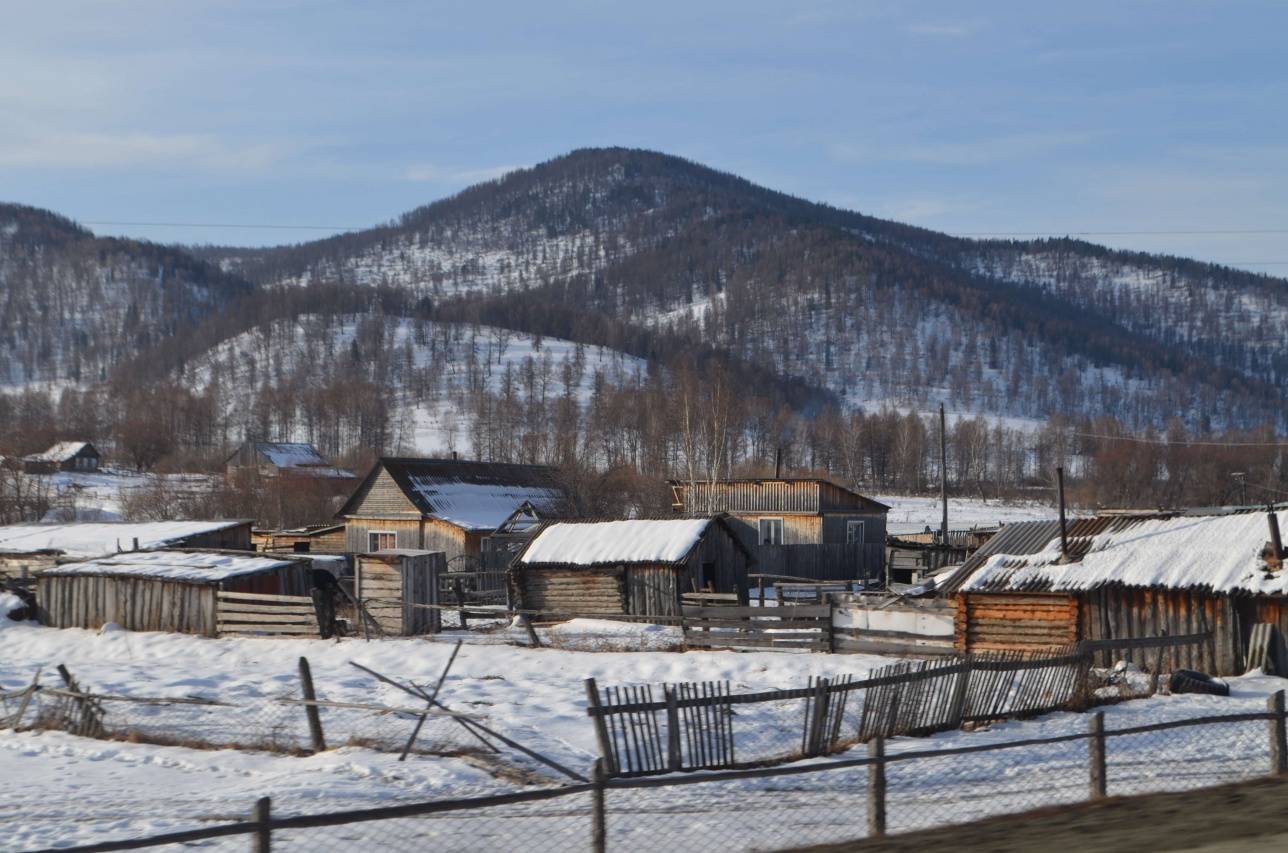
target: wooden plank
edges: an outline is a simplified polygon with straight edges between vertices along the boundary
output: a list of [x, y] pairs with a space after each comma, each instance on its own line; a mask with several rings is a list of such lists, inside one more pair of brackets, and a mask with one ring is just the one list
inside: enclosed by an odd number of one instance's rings
[[216, 596], [221, 601], [227, 600], [266, 601], [279, 601], [293, 603], [302, 603], [311, 602], [310, 598], [306, 597], [237, 592], [222, 590], [216, 590]]
[[696, 607], [687, 605], [682, 608], [685, 619], [704, 617], [724, 618], [743, 617], [767, 617], [775, 615], [774, 611], [780, 609], [789, 612], [791, 618], [802, 618], [809, 617], [816, 618], [831, 617], [831, 607], [824, 605], [796, 605], [780, 608], [740, 607]]
[[311, 603], [307, 605], [256, 605], [222, 603], [218, 609], [219, 613], [257, 613], [280, 614], [302, 614], [313, 615], [315, 610]]
[[304, 634], [311, 634], [315, 635], [319, 633], [317, 627], [300, 624], [288, 624], [224, 623], [220, 622], [217, 627], [220, 632], [258, 632]]

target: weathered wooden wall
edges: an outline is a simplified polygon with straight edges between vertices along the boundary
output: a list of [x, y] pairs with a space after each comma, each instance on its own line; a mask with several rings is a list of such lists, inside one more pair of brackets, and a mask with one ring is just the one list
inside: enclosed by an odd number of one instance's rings
[[759, 546], [752, 551], [755, 556], [754, 573], [783, 575], [813, 580], [850, 580], [880, 577], [884, 548], [880, 545], [817, 544], [805, 545]]
[[521, 585], [524, 609], [555, 613], [625, 613], [626, 607], [622, 567], [592, 568], [526, 568], [522, 570]]
[[358, 554], [369, 553], [368, 534], [372, 532], [394, 532], [396, 536], [396, 547], [408, 549], [422, 549], [422, 524], [419, 518], [388, 518], [356, 517], [347, 519], [345, 530], [347, 552]]
[[130, 630], [151, 631], [166, 631], [216, 636], [215, 586], [144, 578], [91, 575], [61, 576], [43, 575], [39, 578], [37, 596], [41, 623], [60, 628], [78, 627], [96, 629], [112, 621]]
[[[1219, 675], [1234, 675], [1243, 673], [1247, 637], [1254, 621], [1276, 621], [1269, 617], [1279, 600], [1247, 597], [1249, 620], [1241, 620], [1235, 601], [1226, 595], [1191, 589], [1178, 590], [1130, 588], [1114, 585], [1081, 594], [1079, 617], [1080, 639], [1105, 640], [1193, 634], [1211, 632], [1212, 638], [1208, 643], [1174, 647], [1163, 651], [1164, 669], [1188, 668]], [[1159, 653], [1155, 650], [1114, 649], [1097, 654], [1096, 666], [1110, 666], [1120, 658], [1152, 666]], [[1263, 602], [1267, 605], [1264, 609], [1256, 605]]]
[[37, 574], [41, 570], [52, 567], [58, 562], [55, 554], [38, 554], [10, 555], [0, 556], [0, 579], [11, 578], [16, 579], [25, 577], [30, 578]]
[[438, 605], [438, 577], [446, 571], [442, 553], [415, 554], [361, 555], [356, 558], [355, 581], [356, 597], [363, 601], [368, 611], [387, 635], [404, 636], [436, 632], [440, 627], [440, 613], [434, 608], [417, 605]]
[[[252, 523], [248, 521], [243, 523], [223, 529], [189, 537], [183, 540], [180, 546], [186, 548], [201, 549], [205, 548], [250, 551], [254, 550], [251, 531]], [[122, 546], [128, 548], [130, 543], [122, 542]]]
[[680, 612], [680, 583], [687, 583], [688, 573], [669, 565], [632, 565], [625, 568], [623, 585], [627, 612], [636, 615], [655, 615], [678, 616]]
[[870, 602], [859, 596], [843, 597], [833, 610], [833, 636], [836, 650], [842, 652], [919, 656], [955, 654], [956, 607], [954, 602], [942, 599], [906, 599], [897, 604], [890, 604], [886, 601]]
[[987, 593], [961, 593], [957, 598], [955, 643], [958, 649], [967, 652], [994, 650], [1034, 650], [1068, 645], [1078, 640], [1079, 608], [1077, 597], [1064, 594]]

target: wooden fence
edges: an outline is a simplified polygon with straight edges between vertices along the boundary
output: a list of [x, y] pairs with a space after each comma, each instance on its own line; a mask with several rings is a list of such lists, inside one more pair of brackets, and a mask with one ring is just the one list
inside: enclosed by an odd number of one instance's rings
[[321, 635], [316, 607], [311, 597], [262, 594], [222, 591], [216, 593], [217, 630], [220, 636], [270, 636], [300, 638], [317, 638]]
[[[807, 688], [734, 694], [728, 682], [662, 685], [660, 699], [650, 686], [599, 689], [594, 679], [587, 679], [588, 713], [593, 721], [606, 772], [611, 776], [639, 776], [683, 770], [745, 767], [833, 753], [858, 742], [899, 735], [922, 735], [959, 728], [962, 724], [1036, 715], [1057, 710], [1081, 710], [1091, 702], [1088, 674], [1099, 646], [1087, 643], [1039, 652], [981, 652], [950, 659], [896, 663], [870, 672], [865, 678], [812, 679]], [[739, 749], [739, 733], [751, 742], [766, 743], [765, 735], [741, 730], [757, 725], [756, 715], [736, 714], [735, 706], [794, 701], [799, 744], [788, 739], [788, 726], [769, 742], [774, 751]], [[1143, 638], [1131, 641], [1135, 647], [1166, 647], [1205, 641], [1205, 634], [1183, 637]]]
[[719, 606], [687, 606], [682, 607], [685, 644], [691, 648], [720, 649], [754, 648], [761, 649], [799, 649], [824, 652], [832, 650], [832, 605], [806, 605], [774, 608]]

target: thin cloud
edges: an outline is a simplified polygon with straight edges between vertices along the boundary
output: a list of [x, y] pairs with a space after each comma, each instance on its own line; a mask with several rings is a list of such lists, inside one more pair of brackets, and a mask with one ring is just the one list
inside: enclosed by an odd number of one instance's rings
[[402, 174], [406, 181], [446, 184], [469, 184], [480, 183], [497, 179], [509, 173], [526, 167], [519, 165], [502, 165], [489, 167], [468, 169], [446, 169], [430, 164], [416, 164], [406, 168]]

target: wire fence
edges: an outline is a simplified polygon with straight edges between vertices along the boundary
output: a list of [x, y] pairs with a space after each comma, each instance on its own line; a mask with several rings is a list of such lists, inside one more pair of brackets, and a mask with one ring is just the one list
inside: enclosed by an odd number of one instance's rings
[[875, 737], [860, 756], [734, 771], [681, 773], [645, 778], [608, 778], [597, 761], [589, 783], [461, 800], [445, 800], [312, 815], [274, 815], [267, 797], [257, 802], [246, 820], [164, 835], [60, 848], [65, 853], [96, 853], [200, 842], [204, 850], [352, 851], [490, 850], [535, 852], [658, 849], [686, 851], [788, 850], [860, 839], [1113, 796], [1188, 790], [1288, 773], [1288, 735], [1283, 692], [1271, 696], [1264, 712], [1210, 716], [1106, 730], [1103, 712], [1086, 715], [1088, 730], [1040, 738], [985, 742], [940, 750], [924, 739]]

